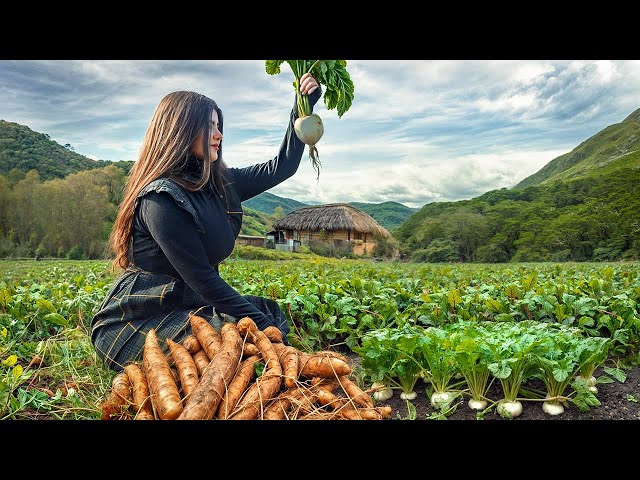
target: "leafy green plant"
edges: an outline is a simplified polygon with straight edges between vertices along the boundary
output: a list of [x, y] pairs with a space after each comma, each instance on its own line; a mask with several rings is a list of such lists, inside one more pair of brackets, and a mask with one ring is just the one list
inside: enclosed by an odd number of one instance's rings
[[422, 349], [421, 345], [426, 337], [423, 327], [406, 325], [400, 328], [382, 328], [368, 332], [362, 338], [361, 345], [353, 350], [361, 356], [361, 366], [373, 382], [402, 390], [401, 395], [403, 399], [412, 400], [416, 395], [414, 389], [416, 382], [420, 379], [423, 372], [423, 368], [418, 358]]
[[446, 329], [435, 327], [429, 327], [424, 330], [424, 335], [419, 344], [420, 348], [416, 355], [423, 368], [423, 376], [430, 384], [428, 390], [432, 406], [439, 410], [448, 409], [455, 398], [462, 394], [457, 388], [458, 384], [453, 382], [454, 378], [459, 372], [455, 359], [455, 347]]
[[485, 339], [485, 343], [488, 348], [489, 362], [488, 367], [490, 371], [500, 382], [504, 398], [497, 401], [497, 410], [500, 415], [510, 419], [519, 416], [522, 412], [522, 404], [518, 394], [524, 382], [533, 375], [535, 367], [533, 356], [534, 352], [540, 341], [538, 337], [530, 330], [540, 324], [544, 329], [544, 324], [532, 321], [523, 321], [521, 322], [504, 322], [488, 324]]
[[475, 322], [459, 322], [448, 329], [455, 354], [454, 361], [465, 380], [470, 398], [467, 405], [474, 410], [483, 410], [488, 406], [487, 392], [491, 385], [491, 372], [489, 371], [485, 343], [484, 339], [486, 332], [481, 325]]
[[18, 395], [19, 386], [28, 380], [32, 373], [25, 370], [18, 362], [18, 357], [15, 355], [10, 355], [4, 359], [0, 365], [0, 420], [11, 416], [17, 411], [25, 406], [29, 402], [25, 402], [23, 396]]
[[[609, 349], [613, 343], [613, 339], [601, 337], [586, 337], [581, 340], [578, 346], [579, 364], [579, 372], [575, 379], [579, 382], [582, 381], [592, 393], [597, 394], [598, 390], [596, 386], [598, 380], [594, 375], [596, 369], [605, 362], [608, 357]], [[601, 384], [606, 380], [602, 379]]]
[[347, 64], [346, 60], [265, 60], [265, 66], [266, 72], [271, 75], [279, 74], [281, 70], [281, 64], [285, 62], [290, 66], [295, 78], [293, 85], [296, 93], [299, 116], [294, 125], [298, 138], [309, 146], [309, 155], [313, 166], [319, 176], [321, 166], [316, 145], [324, 133], [324, 128], [321, 118], [316, 114], [312, 114], [307, 94], [302, 94], [300, 90], [300, 79], [306, 73], [311, 73], [318, 83], [324, 87], [324, 102], [327, 110], [336, 109], [339, 119], [350, 107], [354, 97], [354, 86], [349, 74], [346, 69]]
[[[573, 381], [580, 370], [586, 366], [581, 363], [581, 358], [585, 358], [584, 354], [587, 343], [595, 347], [596, 343], [582, 337], [579, 329], [556, 324], [545, 330], [538, 329], [538, 335], [541, 341], [533, 359], [540, 369], [533, 376], [541, 379], [545, 385], [546, 391], [542, 407], [544, 412], [551, 415], [563, 414], [566, 402], [571, 401], [584, 411], [593, 406], [598, 406], [600, 403], [591, 391], [587, 388], [587, 382]], [[574, 399], [565, 393], [572, 381], [576, 395]]]

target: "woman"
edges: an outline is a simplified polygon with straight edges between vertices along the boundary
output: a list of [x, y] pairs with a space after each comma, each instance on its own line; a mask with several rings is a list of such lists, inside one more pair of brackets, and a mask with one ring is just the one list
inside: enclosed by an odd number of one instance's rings
[[[243, 168], [227, 167], [222, 158], [223, 116], [215, 101], [203, 95], [188, 91], [176, 91], [165, 96], [156, 108], [148, 126], [139, 157], [132, 168], [110, 239], [110, 246], [115, 254], [113, 270], [122, 269], [91, 323], [91, 339], [100, 358], [112, 369], [120, 372], [126, 364], [141, 359], [146, 331], [155, 329], [159, 339], [170, 338], [178, 342], [191, 332], [189, 314], [194, 313], [205, 318], [219, 330], [224, 322], [233, 321], [249, 315], [261, 329], [273, 324], [282, 331], [285, 341], [290, 326], [275, 300], [241, 295], [220, 277], [218, 265], [231, 254], [242, 223], [242, 202], [271, 188], [293, 175], [299, 166], [305, 146], [296, 136], [293, 126], [298, 114], [296, 101], [292, 110], [285, 136], [277, 156], [268, 161]], [[311, 107], [321, 98], [321, 87], [309, 73], [301, 77], [301, 93], [309, 95]]]

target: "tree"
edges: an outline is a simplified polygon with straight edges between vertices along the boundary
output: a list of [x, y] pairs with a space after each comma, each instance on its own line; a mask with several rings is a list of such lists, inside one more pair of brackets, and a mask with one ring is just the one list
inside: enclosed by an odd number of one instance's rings
[[9, 210], [9, 222], [16, 232], [16, 241], [20, 244], [27, 244], [35, 227], [36, 209], [36, 204], [35, 200], [40, 182], [40, 178], [37, 170], [30, 170], [26, 175], [24, 179], [18, 182], [12, 190], [11, 201], [11, 207]]
[[462, 209], [459, 211], [447, 216], [447, 221], [446, 228], [447, 238], [457, 246], [459, 259], [466, 262], [471, 262], [475, 261], [475, 252], [478, 247], [486, 242], [489, 229], [484, 216], [476, 213], [472, 213], [467, 209]]
[[398, 255], [399, 247], [399, 242], [392, 237], [387, 238], [376, 234], [372, 237], [374, 238], [375, 246], [373, 251], [373, 255], [380, 258], [390, 259], [394, 259]]
[[422, 250], [425, 261], [432, 263], [453, 262], [457, 261], [459, 257], [458, 246], [453, 241], [445, 239], [435, 239], [423, 250]]

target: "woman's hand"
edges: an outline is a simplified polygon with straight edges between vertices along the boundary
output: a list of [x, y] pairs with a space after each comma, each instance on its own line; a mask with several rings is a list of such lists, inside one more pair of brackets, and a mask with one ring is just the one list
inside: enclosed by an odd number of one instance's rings
[[300, 78], [300, 92], [303, 94], [310, 94], [318, 88], [318, 84], [314, 77], [309, 73], [304, 73]]

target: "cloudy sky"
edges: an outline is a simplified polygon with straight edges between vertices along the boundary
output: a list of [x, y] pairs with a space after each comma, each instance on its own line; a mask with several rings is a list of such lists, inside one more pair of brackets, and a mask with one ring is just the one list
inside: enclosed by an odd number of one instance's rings
[[[640, 61], [598, 60], [347, 60], [347, 68], [355, 87], [352, 107], [339, 119], [336, 109], [328, 110], [321, 99], [314, 111], [321, 116], [326, 130], [317, 146], [322, 166], [318, 182], [306, 150], [296, 175], [270, 190], [274, 194], [307, 203], [395, 201], [414, 208], [431, 202], [469, 199], [493, 189], [512, 186], [609, 125], [619, 123], [640, 106]], [[173, 90], [195, 90], [216, 100], [225, 115], [224, 152], [226, 164], [239, 167], [269, 160], [277, 153], [295, 97], [292, 85], [293, 74], [285, 62], [279, 75], [267, 75], [263, 60], [0, 60], [0, 119], [25, 125], [62, 145], [70, 144], [75, 152], [94, 159], [135, 161], [152, 111], [162, 97]]]

